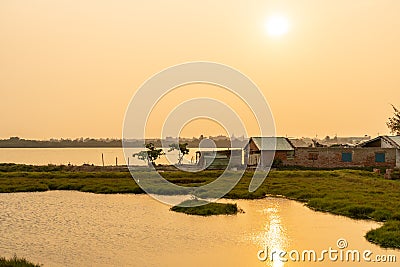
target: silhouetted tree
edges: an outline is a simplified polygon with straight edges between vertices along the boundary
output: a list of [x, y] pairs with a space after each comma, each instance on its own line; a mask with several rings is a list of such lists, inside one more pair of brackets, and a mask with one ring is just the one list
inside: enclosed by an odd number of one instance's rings
[[173, 144], [171, 144], [170, 147], [169, 151], [177, 150], [179, 151], [178, 160], [178, 164], [181, 164], [183, 160], [184, 155], [188, 154], [189, 153], [189, 149], [187, 148], [188, 144], [189, 143], [180, 143], [179, 145], [175, 143]]
[[156, 159], [157, 160], [161, 155], [165, 154], [162, 149], [157, 149], [154, 145], [153, 143], [149, 143], [144, 146], [148, 149], [147, 150], [141, 151], [133, 154], [133, 157], [139, 157], [137, 158], [144, 161], [148, 161], [148, 163], [154, 165]]
[[389, 120], [387, 123], [387, 125], [390, 130], [392, 134], [400, 135], [400, 112], [393, 104], [392, 106], [394, 110], [394, 114], [393, 117], [389, 118]]

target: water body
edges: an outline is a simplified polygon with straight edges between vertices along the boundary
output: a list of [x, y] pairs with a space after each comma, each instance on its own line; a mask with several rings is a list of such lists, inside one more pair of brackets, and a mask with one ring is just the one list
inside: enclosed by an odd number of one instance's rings
[[[103, 155], [105, 165], [116, 165], [116, 157], [118, 165], [127, 165], [122, 148], [0, 148], [0, 163], [13, 163], [39, 165], [45, 165], [49, 164], [64, 165], [70, 164], [75, 165], [89, 164], [102, 165], [102, 153]], [[178, 155], [178, 151], [168, 152], [168, 148], [164, 149], [166, 154], [156, 161], [159, 164], [172, 164], [177, 163]], [[189, 148], [189, 154], [185, 156], [184, 161], [187, 164], [195, 162], [197, 148]], [[130, 156], [129, 161], [129, 165], [146, 165], [146, 162], [140, 160], [136, 157]], [[142, 150], [141, 148], [129, 148], [129, 155], [132, 155]], [[211, 149], [202, 149], [206, 151]], [[225, 148], [216, 148], [219, 149], [227, 149]]]
[[[311, 249], [321, 251], [330, 247], [337, 249], [336, 241], [340, 238], [346, 238], [349, 249], [370, 250], [375, 254], [395, 254], [400, 261], [400, 255], [398, 251], [382, 249], [366, 241], [363, 237], [368, 230], [379, 227], [378, 223], [367, 221], [356, 221], [343, 217], [311, 211], [300, 203], [282, 198], [268, 198], [260, 200], [242, 200], [234, 201], [246, 212], [233, 216], [218, 216], [206, 217], [190, 216], [169, 211], [169, 206], [159, 202], [146, 195], [104, 195], [70, 191], [48, 191], [50, 192], [0, 194], [0, 255], [9, 257], [15, 253], [46, 266], [274, 266], [366, 266], [365, 262], [356, 263], [332, 262], [326, 260], [322, 263], [300, 262], [260, 261], [257, 256], [257, 252], [266, 246], [287, 251]], [[368, 266], [383, 266], [381, 263], [367, 263]], [[398, 263], [388, 263], [384, 266], [398, 266]], [[175, 197], [174, 201], [179, 202], [181, 197]], [[223, 202], [234, 202], [228, 199]]]

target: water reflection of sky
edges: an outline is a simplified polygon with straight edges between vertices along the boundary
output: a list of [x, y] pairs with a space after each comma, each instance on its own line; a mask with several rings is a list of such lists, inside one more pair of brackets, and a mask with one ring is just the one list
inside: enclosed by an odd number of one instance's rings
[[276, 267], [283, 267], [285, 263], [279, 260], [279, 256], [277, 254], [271, 261], [271, 252], [276, 250], [278, 254], [280, 250], [281, 251], [286, 251], [288, 247], [288, 240], [285, 227], [283, 227], [278, 207], [268, 207], [258, 211], [264, 215], [265, 215], [265, 222], [264, 229], [259, 232], [254, 234], [253, 238], [253, 242], [261, 249], [263, 249], [265, 253], [268, 253], [268, 258], [265, 263], [269, 266]]
[[[372, 228], [378, 228], [379, 224], [369, 221], [356, 221], [343, 217], [314, 212], [300, 203], [281, 198], [269, 198], [258, 200], [235, 200], [221, 199], [223, 203], [235, 203], [246, 212], [233, 216], [191, 216], [170, 211], [168, 206], [159, 203], [147, 195], [115, 194], [103, 195], [69, 191], [47, 191], [49, 192], [0, 194], [0, 255], [10, 257], [14, 255], [27, 258], [31, 261], [41, 263], [45, 266], [250, 266], [278, 267], [298, 266], [307, 267], [314, 266], [351, 267], [356, 266], [381, 267], [382, 263], [329, 262], [292, 262], [287, 255], [288, 263], [272, 262], [260, 262], [257, 258], [257, 251], [264, 248], [264, 244], [287, 251], [295, 250], [314, 249], [320, 251], [334, 245], [338, 237], [345, 237], [349, 242], [351, 248], [372, 251], [376, 254], [384, 255], [391, 254], [400, 258], [399, 251], [381, 249], [364, 238], [365, 233]], [[173, 201], [180, 202], [184, 196], [170, 196]], [[398, 267], [398, 262], [384, 265]]]

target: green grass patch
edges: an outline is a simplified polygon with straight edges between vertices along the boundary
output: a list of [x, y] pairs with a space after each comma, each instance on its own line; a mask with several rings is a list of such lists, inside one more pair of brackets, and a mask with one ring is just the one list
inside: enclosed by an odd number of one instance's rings
[[38, 264], [34, 264], [30, 262], [24, 258], [20, 258], [15, 255], [13, 257], [8, 259], [4, 257], [0, 257], [0, 266], [3, 267], [39, 267], [42, 265]]
[[[208, 216], [215, 215], [233, 215], [238, 213], [238, 209], [237, 204], [223, 203], [213, 203], [202, 200], [196, 200], [187, 200], [183, 202], [176, 206], [173, 206], [170, 210], [183, 213], [190, 215]], [[196, 204], [198, 206], [192, 206]]]
[[375, 230], [369, 231], [366, 235], [367, 240], [374, 243], [378, 244], [383, 247], [388, 248], [396, 248], [400, 249], [400, 243], [399, 245], [400, 235], [400, 221], [387, 221], [382, 227]]
[[54, 171], [52, 172], [0, 172], [0, 193], [28, 192], [54, 190], [75, 190], [84, 192], [101, 193], [107, 194], [112, 193], [143, 193], [140, 187], [133, 180], [129, 172], [78, 172]]

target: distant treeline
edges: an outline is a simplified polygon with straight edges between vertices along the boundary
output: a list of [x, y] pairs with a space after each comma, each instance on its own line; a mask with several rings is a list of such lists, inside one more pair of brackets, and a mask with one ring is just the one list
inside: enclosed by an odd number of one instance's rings
[[[97, 139], [89, 138], [67, 139], [34, 140], [30, 140], [24, 139], [17, 137], [10, 137], [12, 138], [0, 140], [0, 148], [77, 148], [81, 147], [85, 148], [96, 147], [122, 147], [122, 139]], [[139, 139], [137, 140], [128, 140], [124, 142], [124, 146], [138, 148], [144, 147], [144, 141]], [[225, 139], [214, 140], [217, 147], [231, 147], [230, 140], [227, 138]], [[198, 147], [201, 139], [194, 138], [194, 139], [188, 140], [182, 141], [188, 144], [189, 147]], [[145, 141], [145, 143], [153, 143], [157, 147], [162, 147], [161, 139], [150, 139]], [[246, 142], [235, 139], [233, 143], [232, 147], [243, 147]], [[163, 146], [168, 147], [173, 142], [171, 141], [163, 141]]]
[[121, 147], [122, 143], [121, 140], [115, 139], [94, 139], [88, 138], [84, 139], [82, 138], [71, 140], [73, 139], [67, 139], [35, 140], [28, 140], [17, 137], [10, 137], [12, 138], [0, 140], [0, 147], [3, 148], [57, 148], [80, 147]]

